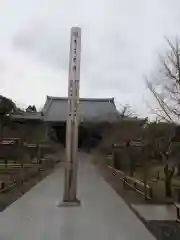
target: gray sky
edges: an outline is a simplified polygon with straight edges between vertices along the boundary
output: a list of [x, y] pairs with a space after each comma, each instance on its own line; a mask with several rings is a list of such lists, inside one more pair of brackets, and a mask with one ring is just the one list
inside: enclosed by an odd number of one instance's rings
[[43, 105], [47, 95], [58, 96], [67, 96], [67, 90], [68, 70], [69, 38], [70, 28], [77, 24], [82, 27], [82, 53], [81, 76], [81, 86], [80, 93], [81, 97], [115, 97], [117, 105], [122, 104], [130, 104], [140, 115], [145, 115], [149, 112], [144, 103], [144, 99], [152, 101], [151, 96], [145, 86], [144, 81], [144, 74], [149, 74], [156, 62], [157, 52], [163, 49], [164, 45], [164, 36], [170, 37], [174, 37], [179, 34], [180, 8], [180, 4], [179, 0], [100, 0], [75, 0], [0, 0], [0, 79], [1, 83], [0, 88], [0, 93], [12, 99], [22, 106], [29, 104], [35, 104], [39, 107]]

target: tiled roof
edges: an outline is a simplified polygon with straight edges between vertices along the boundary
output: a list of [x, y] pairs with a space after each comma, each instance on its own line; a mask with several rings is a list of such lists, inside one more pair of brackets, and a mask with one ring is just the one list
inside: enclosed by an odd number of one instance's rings
[[[114, 98], [80, 98], [79, 109], [80, 115], [80, 119], [83, 123], [83, 121], [92, 122], [106, 122], [104, 121], [113, 122], [119, 120], [120, 118], [114, 102]], [[67, 120], [68, 98], [54, 97], [47, 96], [47, 99], [43, 109], [44, 119], [45, 121], [52, 122], [63, 122]]]
[[24, 120], [39, 120], [43, 121], [44, 117], [43, 116], [40, 112], [23, 112], [19, 113], [13, 113], [10, 115], [12, 120], [17, 120], [15, 119]]

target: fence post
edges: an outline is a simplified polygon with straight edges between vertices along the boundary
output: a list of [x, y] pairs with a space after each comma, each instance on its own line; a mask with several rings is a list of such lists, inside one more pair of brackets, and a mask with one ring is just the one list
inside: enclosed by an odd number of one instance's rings
[[150, 199], [151, 198], [153, 197], [153, 192], [151, 187], [149, 190]]
[[6, 157], [5, 158], [4, 160], [5, 164], [5, 168], [7, 168], [7, 163], [8, 161]]
[[41, 157], [41, 153], [40, 144], [37, 144], [37, 158], [38, 170], [38, 174], [40, 171]]
[[21, 169], [20, 170], [20, 184], [23, 185], [24, 181], [24, 169], [23, 165], [24, 159], [23, 160], [24, 154], [24, 143], [22, 139], [20, 139], [18, 143], [18, 147], [17, 145], [19, 151], [17, 152], [22, 154], [19, 154], [21, 159], [20, 160]]
[[159, 170], [157, 173], [157, 180], [159, 180], [160, 176]]
[[5, 187], [5, 183], [3, 181], [1, 184], [1, 189], [2, 191]]
[[144, 158], [143, 168], [144, 170], [144, 194], [145, 200], [149, 199], [147, 197], [147, 175], [148, 169], [147, 158], [149, 157], [148, 153], [147, 155], [148, 147], [147, 143], [143, 143], [142, 150], [142, 155]]
[[126, 182], [126, 177], [123, 177], [123, 185], [125, 188]]

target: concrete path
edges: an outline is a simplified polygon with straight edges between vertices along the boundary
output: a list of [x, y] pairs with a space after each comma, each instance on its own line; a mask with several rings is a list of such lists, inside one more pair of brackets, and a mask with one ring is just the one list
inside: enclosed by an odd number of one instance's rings
[[151, 240], [155, 239], [148, 231], [140, 221], [128, 207], [124, 202], [115, 192], [103, 179], [95, 168], [88, 161], [87, 155], [81, 155], [79, 167], [79, 191], [78, 196], [82, 203], [81, 207], [72, 207], [68, 208], [56, 206], [56, 202], [62, 198], [63, 192], [63, 180], [64, 170], [60, 168], [56, 170], [48, 177], [34, 187], [27, 193], [15, 202], [4, 211], [0, 213], [0, 240], [85, 240], [137, 240], [142, 239]]

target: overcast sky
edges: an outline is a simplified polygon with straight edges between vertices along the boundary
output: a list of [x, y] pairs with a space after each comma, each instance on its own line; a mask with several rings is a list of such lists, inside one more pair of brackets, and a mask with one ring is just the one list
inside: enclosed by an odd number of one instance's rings
[[164, 36], [171, 37], [177, 36], [180, 31], [179, 25], [180, 19], [180, 4], [179, 0], [80, 0], [0, 0], [0, 94], [4, 95], [12, 99], [21, 106], [29, 104], [34, 104], [39, 107], [43, 105], [47, 95], [56, 96], [67, 96], [68, 64], [70, 28], [78, 24], [82, 29], [82, 51], [81, 74], [81, 82], [80, 97], [115, 97], [117, 105], [122, 104], [130, 104], [140, 115], [146, 115], [148, 111], [144, 100], [152, 101], [144, 83], [144, 75], [150, 73], [156, 62], [157, 54], [164, 46]]

